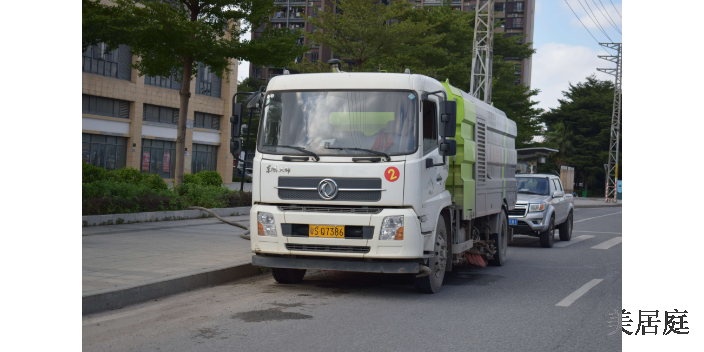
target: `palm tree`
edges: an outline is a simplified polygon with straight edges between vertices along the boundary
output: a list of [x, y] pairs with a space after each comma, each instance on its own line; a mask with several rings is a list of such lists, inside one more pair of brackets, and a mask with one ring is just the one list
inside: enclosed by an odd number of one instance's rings
[[553, 147], [559, 151], [556, 156], [556, 162], [558, 167], [566, 164], [566, 160], [573, 155], [576, 150], [573, 145], [572, 142], [574, 135], [570, 125], [561, 122], [553, 125], [551, 129], [547, 133], [547, 144], [552, 147]]

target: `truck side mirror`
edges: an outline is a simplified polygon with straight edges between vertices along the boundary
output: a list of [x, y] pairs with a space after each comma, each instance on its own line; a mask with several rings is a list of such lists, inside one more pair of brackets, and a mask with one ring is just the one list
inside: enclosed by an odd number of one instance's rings
[[231, 137], [239, 137], [241, 133], [242, 113], [242, 103], [236, 103], [233, 107], [233, 114], [230, 118], [231, 128]]
[[444, 157], [449, 156], [453, 156], [457, 154], [457, 144], [456, 140], [452, 139], [445, 139], [440, 143], [439, 150], [439, 154]]
[[240, 138], [238, 138], [232, 137], [230, 143], [230, 151], [232, 155], [236, 158], [238, 158], [242, 148], [242, 143]]
[[456, 101], [443, 101], [440, 105], [440, 124], [439, 133], [441, 137], [455, 137], [456, 133]]
[[245, 105], [247, 109], [259, 107], [258, 106], [263, 96], [261, 92], [257, 92], [257, 93], [250, 95], [250, 97], [245, 101]]

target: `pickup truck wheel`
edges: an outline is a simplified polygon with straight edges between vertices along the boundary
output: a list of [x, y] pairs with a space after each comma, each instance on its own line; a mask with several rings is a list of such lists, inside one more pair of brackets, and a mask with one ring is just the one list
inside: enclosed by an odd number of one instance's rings
[[559, 236], [561, 241], [570, 241], [571, 239], [573, 223], [573, 214], [574, 213], [570, 212], [565, 222], [560, 225], [558, 229], [559, 231]]
[[505, 261], [508, 239], [508, 229], [507, 218], [503, 210], [500, 214], [500, 223], [498, 233], [490, 235], [490, 239], [494, 240], [495, 246], [497, 250], [493, 257], [493, 259], [488, 261], [488, 264], [492, 266], [502, 266]]
[[415, 278], [414, 285], [419, 292], [433, 294], [439, 292], [444, 278], [448, 254], [447, 240], [448, 236], [446, 230], [444, 217], [440, 216], [438, 220], [434, 249], [434, 257], [429, 258], [429, 267], [430, 271], [429, 275]]
[[551, 216], [549, 225], [548, 229], [544, 232], [540, 233], [540, 243], [543, 248], [551, 248], [553, 247], [555, 231], [555, 220], [554, 216], [555, 215]]
[[303, 279], [307, 269], [298, 269], [276, 268], [272, 268], [272, 273], [274, 278], [278, 283], [285, 284], [291, 284], [300, 283]]

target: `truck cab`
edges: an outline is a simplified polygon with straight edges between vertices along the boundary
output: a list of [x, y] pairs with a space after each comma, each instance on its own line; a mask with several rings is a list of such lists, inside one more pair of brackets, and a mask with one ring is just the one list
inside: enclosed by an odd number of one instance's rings
[[509, 212], [509, 222], [515, 234], [521, 234], [540, 237], [541, 247], [552, 248], [554, 241], [555, 229], [559, 230], [560, 240], [567, 241], [571, 240], [574, 206], [574, 200], [573, 195], [564, 191], [560, 178], [554, 175], [544, 174], [516, 174], [518, 199], [515, 209]]
[[[275, 279], [280, 283], [298, 283], [309, 269], [415, 274], [419, 290], [431, 293], [438, 292], [445, 272], [472, 246], [470, 213], [462, 227], [462, 208], [454, 206], [448, 180], [457, 145], [454, 139], [458, 124], [456, 120], [456, 100], [449, 99], [447, 87], [436, 80], [422, 75], [376, 73], [326, 73], [276, 76], [261, 95], [261, 115], [256, 153], [253, 162], [252, 207], [250, 215], [253, 265], [271, 268]], [[494, 210], [493, 228], [499, 229], [500, 211], [509, 207], [496, 191], [493, 198], [482, 197], [482, 204]], [[514, 187], [512, 210], [515, 202], [515, 182]], [[453, 185], [462, 179], [456, 176]]]

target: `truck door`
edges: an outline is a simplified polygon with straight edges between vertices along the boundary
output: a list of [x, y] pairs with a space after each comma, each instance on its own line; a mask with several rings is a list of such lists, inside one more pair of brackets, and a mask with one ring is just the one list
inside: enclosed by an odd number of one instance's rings
[[422, 209], [422, 215], [428, 215], [428, 221], [422, 223], [423, 231], [431, 231], [435, 229], [435, 217], [438, 213], [441, 202], [440, 194], [445, 190], [445, 182], [447, 177], [448, 171], [447, 165], [439, 166], [426, 167], [426, 159], [432, 160], [433, 164], [441, 164], [443, 160], [439, 153], [438, 121], [439, 117], [438, 107], [439, 99], [431, 95], [428, 99], [422, 102], [422, 144], [424, 161], [421, 164], [421, 175]]
[[562, 191], [563, 195], [558, 197], [554, 197], [552, 200], [555, 211], [555, 219], [557, 225], [563, 222], [567, 214], [565, 208], [566, 204], [564, 196], [564, 192], [561, 186], [559, 179], [555, 178], [552, 178], [552, 188], [554, 188], [552, 195], [556, 191]]

